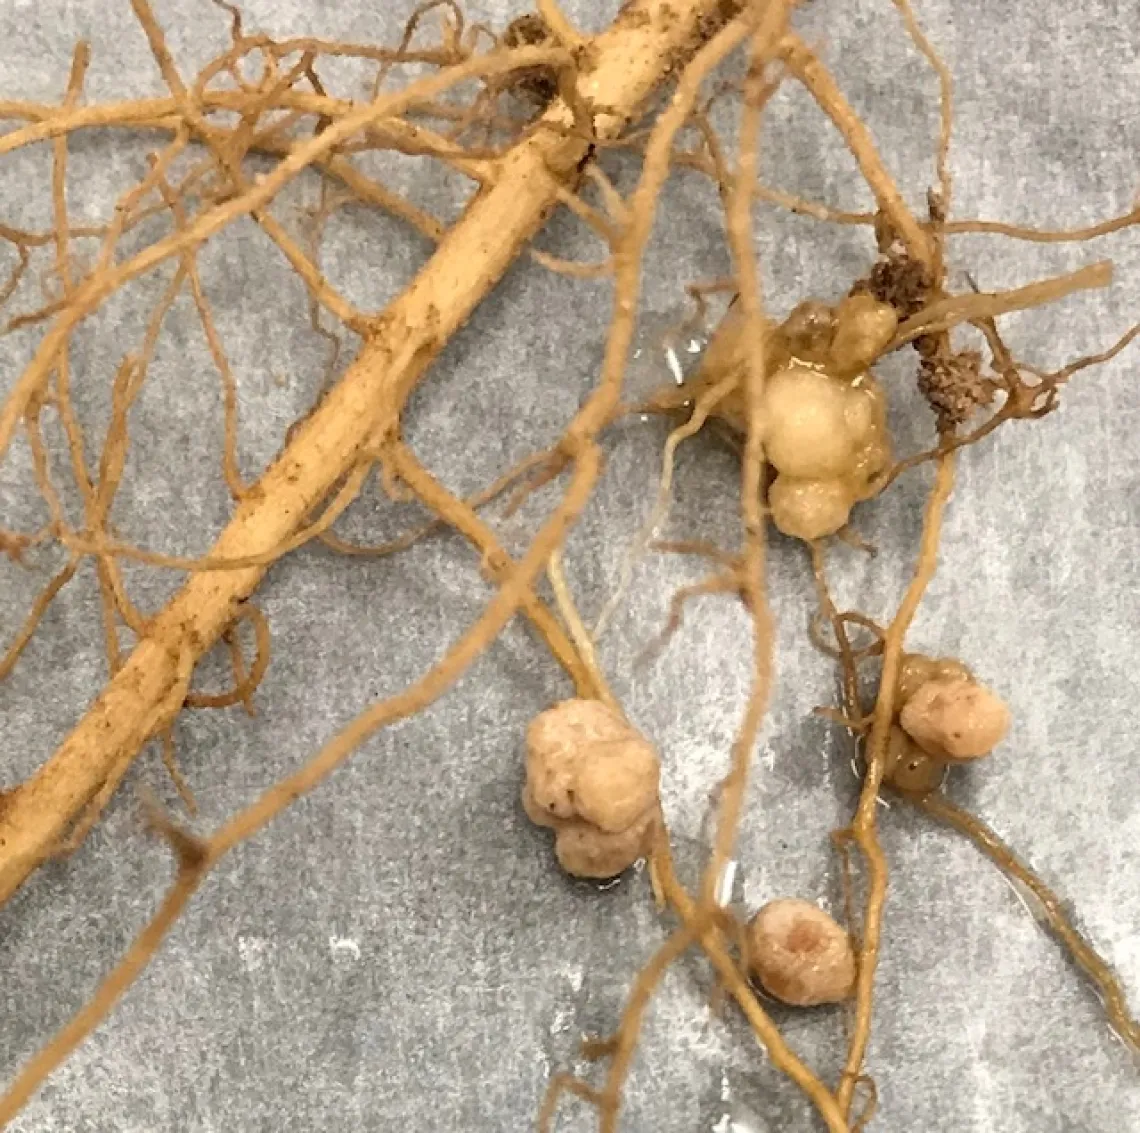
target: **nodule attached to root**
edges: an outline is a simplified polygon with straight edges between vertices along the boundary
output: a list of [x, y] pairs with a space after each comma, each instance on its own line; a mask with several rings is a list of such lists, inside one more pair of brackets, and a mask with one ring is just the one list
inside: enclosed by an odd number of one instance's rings
[[965, 664], [954, 658], [933, 658], [923, 654], [909, 653], [902, 656], [897, 684], [896, 710], [900, 710], [906, 705], [922, 685], [932, 680], [960, 678], [973, 681], [973, 674]]
[[1010, 726], [1010, 711], [997, 695], [968, 678], [936, 678], [922, 684], [902, 709], [900, 720], [902, 727], [925, 752], [948, 762], [968, 761], [988, 755], [1004, 738]]
[[836, 308], [835, 333], [830, 345], [828, 361], [830, 369], [839, 377], [856, 377], [874, 363], [893, 339], [898, 326], [898, 313], [894, 307], [867, 294], [858, 293], [845, 297]]
[[885, 781], [901, 793], [912, 795], [925, 795], [940, 788], [946, 776], [946, 765], [944, 761], [934, 758], [920, 748], [910, 736], [895, 723], [890, 730], [884, 774]]
[[[784, 534], [810, 542], [836, 533], [846, 525], [853, 505], [874, 495], [876, 477], [889, 465], [891, 454], [884, 392], [867, 368], [890, 343], [898, 322], [895, 310], [865, 294], [847, 297], [836, 308], [816, 299], [800, 303], [780, 326], [765, 328], [767, 373], [762, 404], [762, 430], [766, 458], [777, 474], [769, 490], [768, 502], [774, 524]], [[697, 380], [707, 386], [738, 374], [741, 382], [713, 411], [740, 433], [748, 429], [742, 381], [748, 352], [743, 319], [732, 307], [710, 344]]]
[[536, 716], [527, 731], [526, 780], [522, 795], [524, 809], [533, 823], [555, 830], [557, 859], [569, 874], [587, 878], [608, 878], [620, 874], [644, 854], [648, 835], [659, 811], [659, 761], [653, 746], [614, 710], [598, 700], [574, 699], [561, 702]]
[[751, 971], [764, 989], [782, 1002], [796, 1006], [811, 1006], [842, 1001], [852, 993], [856, 974], [856, 961], [848, 934], [832, 917], [810, 901], [783, 897], [768, 903], [758, 911], [748, 926], [748, 961]]
[[1010, 726], [1010, 712], [1004, 703], [995, 693], [978, 683], [968, 668], [959, 661], [947, 658], [934, 659], [920, 654], [908, 654], [903, 657], [897, 684], [898, 705], [897, 722], [891, 729], [884, 776], [887, 783], [904, 793], [924, 795], [940, 787], [949, 764], [970, 762], [988, 755], [1004, 738]]

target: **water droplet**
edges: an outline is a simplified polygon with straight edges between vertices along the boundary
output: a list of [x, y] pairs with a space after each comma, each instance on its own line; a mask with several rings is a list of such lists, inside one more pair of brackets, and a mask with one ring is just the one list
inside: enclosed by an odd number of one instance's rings
[[603, 892], [611, 890], [621, 885], [624, 879], [624, 875], [619, 875], [609, 879], [593, 881], [587, 882], [592, 888]]
[[723, 868], [717, 885], [716, 898], [717, 902], [721, 907], [725, 907], [732, 903], [733, 893], [738, 870], [738, 864], [736, 860], [729, 860]]
[[691, 311], [682, 304], [674, 309], [643, 315], [638, 324], [635, 341], [632, 345], [625, 377], [625, 396], [628, 401], [636, 402], [646, 400], [666, 385], [680, 385], [689, 377], [707, 341], [700, 332], [693, 332], [691, 322], [686, 326], [686, 319], [691, 319]]
[[[710, 1128], [709, 1133], [769, 1133], [769, 1125], [751, 1109], [739, 1101], [732, 1102], [726, 1097], [722, 1096], [722, 1100], [726, 1103], [718, 1112], [717, 1120]], [[722, 1095], [727, 1094], [727, 1073], [722, 1078]]]

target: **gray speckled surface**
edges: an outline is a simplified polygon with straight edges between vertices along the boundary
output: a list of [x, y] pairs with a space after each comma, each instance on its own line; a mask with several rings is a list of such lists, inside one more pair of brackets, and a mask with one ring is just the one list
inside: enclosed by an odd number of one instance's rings
[[[550, 1071], [571, 1064], [578, 1035], [612, 1026], [633, 972], [663, 937], [641, 876], [603, 895], [558, 876], [546, 834], [529, 827], [516, 804], [525, 721], [567, 687], [525, 626], [517, 623], [432, 712], [375, 737], [340, 773], [221, 865], [124, 1003], [14, 1123], [19, 1132], [528, 1129]], [[956, 781], [953, 793], [990, 820], [1061, 890], [1140, 1002], [1140, 829], [1133, 710], [1140, 697], [1135, 635], [1140, 615], [1140, 424], [1133, 352], [1075, 382], [1056, 416], [1004, 432], [964, 457], [938, 575], [912, 633], [915, 645], [964, 657], [1010, 700], [1017, 723], [998, 757]], [[1096, 1001], [1001, 878], [960, 840], [895, 809], [881, 816], [894, 876], [870, 1069], [879, 1083], [881, 1133], [1123, 1133], [1140, 1128], [1137, 1070], [1105, 1026]], [[1123, 211], [1134, 195], [1140, 138], [1140, 42], [1132, 0], [1040, 4], [926, 0], [919, 14], [957, 76], [956, 213], [1071, 225]], [[398, 558], [368, 564], [307, 550], [275, 568], [259, 595], [276, 643], [257, 716], [191, 713], [178, 724], [179, 753], [209, 829], [302, 759], [361, 707], [425, 670], [486, 596], [473, 556], [457, 540], [437, 538]], [[571, 283], [530, 266], [517, 268], [448, 349], [415, 399], [407, 431], [449, 486], [469, 491], [558, 432], [597, 370], [607, 297], [604, 285]], [[176, 804], [155, 754], [141, 759], [95, 834], [68, 864], [47, 867], [1, 912], [0, 1065], [6, 1078], [79, 1006], [155, 905], [170, 872], [166, 854], [140, 831], [137, 790], [145, 783]], [[778, 686], [751, 784], [740, 849], [748, 905], [785, 892], [834, 900], [837, 870], [826, 836], [849, 810], [855, 786], [841, 745], [808, 711], [832, 696], [832, 674], [804, 639], [812, 596], [802, 552], [776, 539], [770, 569], [779, 633]], [[666, 805], [686, 868], [695, 865], [710, 790], [723, 770], [747, 683], [746, 619], [728, 600], [703, 600], [663, 656], [646, 671], [632, 665], [693, 563], [650, 557], [601, 649], [623, 703], [664, 752]], [[221, 399], [191, 306], [179, 304], [131, 423], [134, 446], [114, 516], [124, 536], [167, 551], [202, 549], [229, 507], [217, 464]], [[629, 1091], [624, 1129], [692, 1132], [724, 1128], [724, 1095], [787, 1133], [814, 1127], [793, 1091], [766, 1066], [735, 1019], [712, 1020], [704, 1006], [705, 972], [695, 961], [677, 967], [654, 1006]], [[326, 345], [308, 330], [304, 293], [248, 224], [203, 257], [203, 271], [240, 384], [242, 469], [255, 474], [318, 388]], [[902, 41], [889, 3], [817, 0], [801, 16], [916, 202], [929, 179], [935, 82]], [[7, 0], [0, 8], [0, 97], [58, 99], [76, 36], [93, 40], [92, 98], [161, 89], [126, 0]], [[66, 590], [1, 696], [0, 782], [27, 775], [63, 736], [104, 679], [95, 586], [86, 572]], [[1135, 231], [1093, 245], [1045, 247], [968, 238], [954, 255], [985, 286], [1007, 286], [1111, 254], [1119, 264], [1117, 288], [1007, 321], [1021, 355], [1046, 366], [1107, 345], [1137, 316], [1140, 237]], [[567, 549], [567, 572], [586, 612], [595, 612], [616, 582], [622, 548], [647, 510], [663, 425], [631, 422], [608, 440], [609, 476]], [[762, 211], [758, 248], [776, 311], [811, 293], [833, 297], [871, 261], [867, 235]], [[713, 195], [696, 179], [672, 184], [646, 274], [645, 311], [658, 325], [679, 310], [684, 282], [726, 270]], [[769, 181], [838, 204], [866, 204], [833, 134], [791, 89], [776, 98], [762, 158]], [[919, 476], [862, 510], [858, 526], [881, 547], [877, 559], [838, 549], [833, 569], [842, 594], [875, 615], [893, 608], [915, 549], [924, 484]], [[425, 248], [392, 221], [350, 210], [331, 224], [325, 262], [356, 302], [378, 306], [410, 276]], [[735, 464], [711, 439], [682, 451], [671, 532], [734, 540]], [[139, 334], [149, 284], [113, 302], [78, 337], [76, 380], [91, 437], [105, 423], [113, 365]], [[249, 0], [250, 27], [392, 41], [408, 2]], [[143, 161], [146, 144], [91, 135], [75, 141], [72, 190], [78, 214], [97, 217]], [[0, 217], [15, 224], [48, 221], [44, 149], [0, 160]], [[226, 24], [205, 0], [156, 3], [180, 63], [198, 64], [224, 42]], [[831, 1074], [839, 1060], [839, 1018], [827, 1012], [779, 1016], [796, 1046]], [[38, 523], [23, 448], [0, 469], [0, 513], [10, 526]], [[415, 514], [372, 493], [353, 509], [345, 530], [374, 540], [403, 529]], [[31, 573], [0, 562], [0, 608], [6, 633], [47, 576], [49, 555]], [[887, 367], [901, 446], [920, 444], [929, 429], [898, 364]], [[459, 186], [405, 162], [404, 184], [445, 212], [459, 205]], [[145, 607], [160, 603], [174, 580], [130, 569], [131, 592]], [[0, 339], [0, 374], [10, 383], [37, 336]], [[581, 248], [581, 233], [560, 217], [540, 239], [547, 249]], [[612, 0], [564, 4], [587, 27], [605, 23]], [[499, 23], [521, 8], [513, 0], [480, 0], [467, 10]], [[500, 528], [515, 547], [549, 500]], [[588, 1129], [585, 1112], [568, 1106], [560, 1130]], [[224, 679], [211, 658], [202, 685]]]

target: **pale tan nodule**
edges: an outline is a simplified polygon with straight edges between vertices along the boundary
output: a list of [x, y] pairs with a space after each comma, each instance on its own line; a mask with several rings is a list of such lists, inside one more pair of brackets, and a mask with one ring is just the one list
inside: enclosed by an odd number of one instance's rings
[[762, 344], [746, 339], [745, 322], [736, 307], [731, 307], [710, 343], [695, 383], [704, 389], [727, 380], [736, 382], [712, 411], [739, 433], [748, 429], [743, 380], [750, 352], [763, 347], [766, 371], [761, 422], [765, 458], [777, 474], [769, 487], [768, 502], [773, 522], [782, 533], [809, 542], [835, 534], [847, 524], [854, 503], [870, 498], [876, 490], [876, 479], [892, 460], [884, 390], [866, 368], [888, 344], [897, 325], [897, 313], [868, 295], [854, 295], [835, 308], [818, 300], [803, 301], [781, 325], [764, 324]]
[[578, 877], [607, 878], [620, 874], [644, 854], [647, 837], [658, 811], [660, 766], [654, 747], [614, 710], [598, 700], [574, 699], [558, 703], [535, 718], [527, 732], [526, 780], [522, 796], [524, 809], [532, 822], [555, 830], [557, 856], [564, 870]]
[[902, 708], [899, 719], [902, 727], [922, 749], [932, 756], [951, 762], [973, 760], [989, 754], [1004, 738], [1010, 727], [1010, 713], [1004, 702], [991, 691], [969, 679], [958, 676], [947, 676], [929, 680], [920, 685]]
[[796, 1006], [811, 1006], [842, 1001], [851, 994], [856, 976], [855, 956], [847, 933], [834, 919], [816, 905], [801, 899], [783, 898], [772, 901], [759, 910], [748, 926], [748, 960], [751, 971], [764, 989], [781, 1001]]

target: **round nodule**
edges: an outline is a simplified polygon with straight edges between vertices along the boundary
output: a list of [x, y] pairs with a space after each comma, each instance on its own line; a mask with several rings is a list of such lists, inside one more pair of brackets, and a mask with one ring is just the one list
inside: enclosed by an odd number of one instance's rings
[[988, 689], [967, 678], [956, 676], [945, 676], [926, 681], [916, 690], [903, 707], [899, 719], [904, 730], [924, 751], [937, 758], [949, 761], [967, 761], [987, 756], [1007, 734], [1010, 724], [1010, 713], [1003, 701]]
[[855, 447], [846, 422], [847, 388], [829, 375], [806, 366], [792, 364], [771, 375], [765, 387], [766, 420], [764, 438], [766, 457], [779, 472], [803, 479], [820, 479], [841, 476], [854, 464]]
[[559, 863], [566, 872], [576, 877], [595, 880], [602, 880], [616, 877], [628, 869], [645, 854], [654, 812], [647, 812], [631, 826], [619, 832], [606, 832], [583, 820], [560, 823], [556, 828], [555, 852]]
[[850, 995], [856, 976], [855, 957], [847, 932], [818, 906], [802, 899], [782, 898], [766, 904], [753, 918], [748, 927], [749, 966], [762, 987], [777, 999], [794, 1006], [811, 1006], [842, 1001]]
[[869, 294], [861, 293], [845, 297], [836, 310], [836, 330], [830, 347], [830, 361], [837, 373], [846, 375], [865, 370], [890, 343], [898, 326], [898, 314], [893, 306], [879, 301]]
[[579, 698], [558, 703], [535, 717], [527, 731], [526, 781], [522, 793], [523, 808], [533, 823], [554, 830], [556, 855], [563, 868], [574, 876], [594, 879], [615, 877], [643, 855], [647, 834], [658, 812], [660, 763], [654, 747], [616, 711], [599, 701]]
[[973, 677], [967, 666], [958, 660], [950, 658], [936, 658], [920, 653], [903, 653], [901, 660], [896, 688], [897, 692], [896, 709], [900, 710], [923, 684], [935, 679], [962, 679], [972, 681]]
[[849, 488], [844, 481], [838, 479], [818, 480], [804, 480], [780, 474], [769, 488], [768, 501], [773, 523], [783, 534], [807, 541], [813, 541], [836, 533], [847, 523], [853, 503]]
[[818, 299], [809, 299], [798, 304], [779, 327], [789, 350], [793, 356], [816, 363], [822, 363], [826, 360], [835, 329], [835, 310], [828, 304]]

